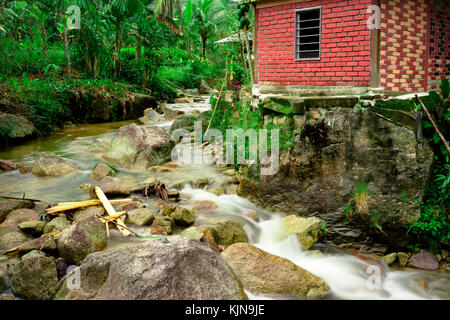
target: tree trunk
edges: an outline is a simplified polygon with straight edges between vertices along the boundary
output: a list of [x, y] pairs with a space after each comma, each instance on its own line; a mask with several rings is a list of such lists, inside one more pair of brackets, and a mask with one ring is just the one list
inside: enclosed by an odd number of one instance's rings
[[202, 55], [203, 55], [203, 59], [205, 60], [206, 54], [206, 46], [207, 38], [202, 37], [203, 50]]
[[85, 69], [87, 73], [91, 72], [92, 70], [91, 60], [89, 56], [89, 45], [87, 41], [85, 41]]
[[244, 28], [244, 33], [247, 50], [247, 55], [249, 66], [251, 81], [252, 85], [254, 85], [254, 78], [253, 67], [253, 63], [251, 57], [251, 50], [248, 35], [248, 28], [246, 25]]
[[67, 26], [65, 26], [64, 29], [64, 39], [65, 53], [67, 60], [67, 73], [70, 78], [71, 76], [71, 58], [68, 46], [69, 46], [68, 42], [67, 31]]
[[94, 78], [97, 78], [98, 76], [98, 58], [96, 57], [94, 57], [93, 68]]
[[135, 56], [137, 63], [140, 63], [142, 50], [142, 40], [138, 37], [135, 41], [136, 52]]
[[244, 74], [245, 74], [246, 65], [244, 55], [244, 51], [241, 39], [241, 34], [240, 29], [238, 33], [239, 45], [239, 50], [241, 58], [242, 66]]
[[119, 72], [120, 52], [120, 22], [119, 18], [116, 18], [116, 27], [115, 44], [115, 48], [116, 50], [113, 61], [114, 61], [114, 75], [117, 76]]
[[40, 29], [41, 29], [42, 47], [42, 49], [44, 53], [46, 58], [46, 62], [49, 63], [49, 56], [47, 44], [47, 39], [46, 31], [44, 23], [41, 23]]
[[184, 34], [183, 31], [183, 13], [182, 9], [181, 0], [177, 0], [177, 8], [179, 13], [180, 21], [180, 30], [182, 34]]

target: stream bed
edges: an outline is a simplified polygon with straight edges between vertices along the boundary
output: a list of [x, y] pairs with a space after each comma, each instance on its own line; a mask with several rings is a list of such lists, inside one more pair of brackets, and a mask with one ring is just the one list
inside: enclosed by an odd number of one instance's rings
[[[233, 194], [233, 190], [226, 190], [226, 194], [218, 195], [203, 189], [193, 189], [188, 183], [181, 188], [181, 205], [186, 206], [195, 201], [213, 201], [219, 208], [216, 217], [231, 217], [245, 223], [244, 228], [248, 235], [250, 243], [270, 253], [289, 259], [297, 265], [324, 279], [330, 287], [329, 299], [450, 299], [450, 274], [446, 272], [434, 272], [415, 269], [392, 269], [373, 259], [363, 259], [338, 249], [325, 250], [321, 253], [302, 251], [295, 236], [284, 238], [280, 213], [266, 211], [256, 206], [248, 200]], [[90, 176], [95, 164], [101, 161], [102, 149], [111, 139], [116, 129], [136, 121], [78, 125], [61, 130], [48, 137], [30, 141], [19, 145], [0, 150], [0, 159], [14, 160], [30, 167], [39, 152], [50, 151], [71, 160], [81, 169], [77, 173], [61, 177], [38, 177], [30, 173], [22, 174], [17, 170], [0, 173], [0, 195], [6, 196], [34, 198], [52, 203], [88, 200], [89, 194], [77, 188], [84, 183], [94, 183]], [[155, 172], [120, 169], [117, 178], [143, 181], [153, 175], [168, 185], [186, 181], [207, 178], [212, 181], [212, 188], [220, 189], [231, 178], [224, 173], [226, 169], [204, 164], [202, 165], [183, 165], [170, 172]], [[188, 102], [171, 105], [188, 114], [209, 109], [207, 97]], [[111, 232], [107, 248], [128, 245], [148, 240], [131, 237], [126, 238], [117, 232]], [[380, 266], [382, 280], [379, 288], [372, 288], [368, 283], [372, 275], [367, 269], [373, 264]], [[241, 215], [248, 210], [257, 211], [261, 222], [256, 222]], [[291, 299], [285, 296], [256, 296], [248, 292], [249, 299]], [[0, 266], [16, 261], [5, 256], [0, 256]], [[172, 122], [168, 121], [157, 124], [168, 129]], [[195, 224], [200, 224], [207, 218], [200, 215]], [[152, 205], [152, 199], [143, 199], [145, 205]]]

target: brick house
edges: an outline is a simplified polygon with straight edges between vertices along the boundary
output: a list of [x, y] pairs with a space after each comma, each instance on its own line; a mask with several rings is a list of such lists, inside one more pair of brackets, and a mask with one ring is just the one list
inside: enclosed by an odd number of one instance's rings
[[[450, 0], [355, 0], [346, 1], [332, 0], [249, 0], [255, 9], [255, 57], [256, 83], [260, 86], [344, 86], [374, 88], [381, 88], [386, 91], [404, 91], [409, 92], [426, 91], [438, 87], [440, 79], [450, 77]], [[379, 21], [379, 28], [369, 28], [368, 21], [376, 11], [368, 10], [373, 4], [380, 8]]]

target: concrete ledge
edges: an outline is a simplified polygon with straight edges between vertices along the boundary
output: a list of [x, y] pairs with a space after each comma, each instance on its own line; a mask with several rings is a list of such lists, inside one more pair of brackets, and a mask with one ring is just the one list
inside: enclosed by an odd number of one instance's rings
[[357, 87], [353, 86], [292, 86], [270, 85], [254, 85], [252, 89], [254, 95], [271, 94], [278, 94], [301, 97], [324, 96], [359, 95], [382, 93], [384, 88]]

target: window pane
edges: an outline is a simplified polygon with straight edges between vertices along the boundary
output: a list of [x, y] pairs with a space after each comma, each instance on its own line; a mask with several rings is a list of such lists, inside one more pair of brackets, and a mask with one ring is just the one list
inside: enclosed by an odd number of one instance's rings
[[296, 29], [295, 36], [295, 59], [316, 59], [320, 58], [320, 44], [321, 38], [320, 34], [321, 18], [321, 12], [320, 8], [316, 8], [318, 9], [314, 9], [297, 11], [295, 25]]

